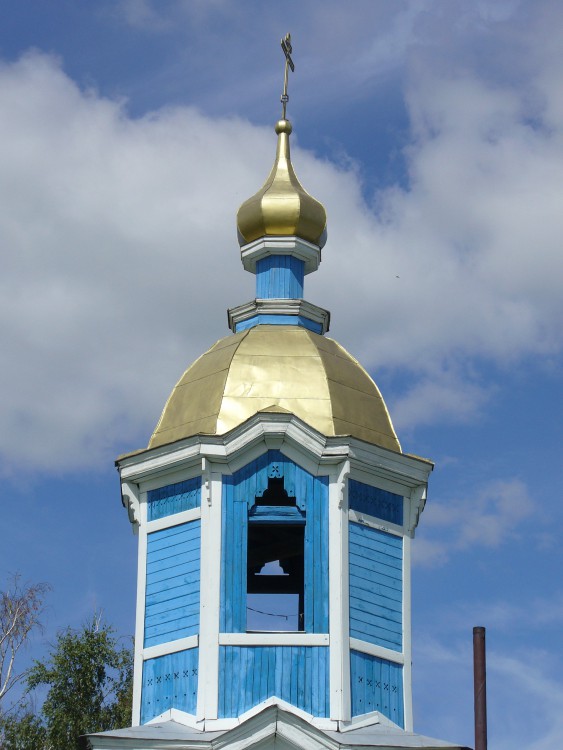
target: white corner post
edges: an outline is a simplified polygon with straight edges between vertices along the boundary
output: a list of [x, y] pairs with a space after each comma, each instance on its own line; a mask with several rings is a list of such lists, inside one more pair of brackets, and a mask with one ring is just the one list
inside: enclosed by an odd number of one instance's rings
[[222, 484], [221, 473], [215, 470], [212, 463], [204, 458], [202, 462], [201, 541], [199, 668], [197, 707], [197, 721], [218, 719], [219, 630], [221, 555], [221, 504]]
[[135, 638], [134, 653], [134, 678], [132, 708], [132, 726], [138, 726], [141, 722], [141, 706], [144, 653], [144, 637], [146, 586], [147, 535], [147, 505], [146, 501], [147, 493], [143, 491], [137, 499], [138, 505], [138, 516], [137, 520], [139, 529], [138, 536], [137, 590]]
[[338, 721], [349, 721], [351, 717], [350, 686], [349, 600], [348, 537], [348, 478], [350, 471], [350, 464], [348, 460], [341, 463], [329, 477], [329, 593], [330, 597], [329, 610], [330, 656], [330, 719]]

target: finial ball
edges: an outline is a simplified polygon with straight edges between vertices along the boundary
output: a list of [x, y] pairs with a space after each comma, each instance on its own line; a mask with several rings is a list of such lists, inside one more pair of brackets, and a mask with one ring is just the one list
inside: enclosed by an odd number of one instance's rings
[[276, 123], [275, 127], [275, 131], [278, 135], [282, 133], [291, 134], [292, 128], [291, 122], [285, 119], [281, 119]]

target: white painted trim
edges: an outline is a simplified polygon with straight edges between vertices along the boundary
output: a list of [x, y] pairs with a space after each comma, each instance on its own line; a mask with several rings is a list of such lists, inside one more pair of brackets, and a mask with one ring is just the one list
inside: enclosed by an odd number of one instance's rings
[[415, 529], [418, 524], [419, 518], [425, 506], [426, 500], [427, 485], [425, 483], [424, 485], [420, 485], [412, 489], [410, 495], [410, 501], [405, 507], [405, 525], [410, 536], [414, 538]]
[[219, 633], [219, 644], [222, 646], [330, 646], [330, 638], [329, 634], [286, 632], [275, 632], [261, 633], [252, 632], [248, 633]]
[[229, 327], [234, 333], [239, 324], [261, 315], [280, 315], [288, 317], [301, 316], [320, 326], [320, 333], [324, 334], [329, 330], [330, 320], [330, 312], [303, 299], [281, 298], [259, 298], [227, 310]]
[[403, 527], [389, 522], [383, 521], [367, 514], [352, 510], [349, 510], [349, 520], [356, 523], [383, 531], [401, 537], [404, 535], [404, 531]]
[[298, 724], [296, 720], [298, 718], [282, 716], [276, 723], [276, 733], [278, 738], [285, 740], [286, 747], [293, 748], [298, 748], [301, 750], [340, 750], [341, 746], [339, 742], [329, 738], [326, 734], [320, 736], [316, 730], [338, 731], [338, 722], [321, 718], [313, 718], [304, 726], [302, 723]]
[[147, 522], [146, 527], [146, 533], [149, 534], [168, 528], [200, 519], [201, 515], [201, 507], [197, 507], [192, 509], [169, 515]]
[[401, 665], [405, 663], [405, 657], [403, 653], [394, 651], [385, 647], [367, 642], [356, 638], [350, 637], [350, 648], [355, 651], [356, 651], [397, 663]]
[[275, 706], [296, 716], [309, 723], [313, 719], [313, 715], [291, 704], [276, 696], [271, 696], [242, 714], [238, 717], [241, 724], [242, 723], [262, 712], [266, 707]]
[[350, 722], [339, 722], [339, 731], [343, 733], [353, 730], [375, 725], [382, 725], [395, 728], [402, 730], [402, 727], [400, 727], [383, 714], [378, 711], [374, 711], [369, 713], [360, 715], [352, 718]]
[[121, 495], [123, 503], [127, 509], [130, 521], [133, 526], [134, 533], [138, 533], [138, 528], [141, 520], [140, 507], [140, 493], [139, 486], [133, 482], [121, 481]]
[[188, 472], [200, 467], [200, 457], [201, 451], [199, 441], [191, 438], [153, 449], [148, 449], [140, 453], [121, 459], [118, 463], [120, 470], [123, 479], [141, 482], [155, 480], [155, 487], [162, 486], [162, 478], [167, 476], [171, 470]]
[[[234, 717], [205, 721], [205, 731], [223, 731], [233, 729], [258, 716], [268, 708], [276, 707], [288, 714], [297, 718], [316, 728], [331, 731], [338, 731], [338, 723], [329, 719], [315, 717], [276, 696], [272, 696], [237, 717]], [[251, 727], [252, 733], [249, 737], [246, 733], [241, 746], [257, 745], [265, 730], [268, 737], [272, 734], [272, 721], [266, 716], [263, 723]], [[228, 748], [240, 747], [236, 737], [229, 736], [228, 741]], [[274, 721], [275, 731], [279, 730], [282, 721]], [[220, 746], [222, 744], [219, 740], [216, 745]], [[288, 718], [284, 716], [284, 725]], [[301, 731], [301, 741], [304, 735]]]
[[203, 723], [197, 720], [197, 717], [190, 713], [177, 709], [173, 708], [165, 711], [156, 717], [145, 723], [148, 725], [162, 723], [168, 721], [173, 721], [188, 727], [200, 730], [203, 730]]
[[213, 470], [213, 464], [204, 459], [202, 466], [204, 472], [203, 476], [201, 546], [200, 624], [199, 678], [198, 682], [197, 713], [198, 720], [216, 719], [218, 715], [219, 645], [219, 617], [220, 607], [222, 504], [222, 474]]
[[403, 646], [404, 658], [403, 681], [404, 709], [404, 714], [405, 730], [413, 731], [412, 677], [412, 636], [411, 613], [411, 537], [405, 536], [403, 542]]
[[241, 259], [244, 269], [252, 273], [256, 274], [256, 263], [261, 259], [270, 255], [291, 255], [304, 262], [304, 274], [306, 275], [317, 270], [321, 259], [321, 250], [319, 246], [295, 236], [265, 236], [241, 246]]
[[143, 668], [143, 656], [145, 609], [147, 550], [146, 516], [147, 516], [146, 493], [142, 493], [140, 497], [140, 515], [138, 552], [136, 618], [134, 656], [134, 680], [132, 710], [132, 726], [140, 725], [142, 692]]
[[350, 471], [350, 461], [343, 461], [340, 465], [338, 471], [331, 474], [329, 485], [329, 625], [331, 645], [330, 652], [330, 718], [335, 721], [349, 719], [351, 714], [350, 689], [349, 620], [349, 580], [348, 557], [348, 479]]
[[161, 656], [195, 648], [198, 647], [199, 637], [198, 635], [193, 635], [187, 637], [148, 647], [143, 650], [143, 659], [145, 660], [156, 658]]
[[382, 481], [392, 483], [386, 486], [400, 495], [409, 495], [412, 488], [425, 484], [433, 467], [427, 460], [405, 455], [350, 437], [326, 437], [292, 414], [264, 412], [252, 416], [241, 425], [222, 436], [195, 436], [163, 446], [122, 457], [118, 462], [122, 479], [137, 482], [146, 481], [170, 470], [190, 470], [204, 456], [217, 463], [227, 462], [244, 464], [245, 458], [241, 454], [269, 436], [277, 436], [297, 446], [321, 463], [336, 464], [350, 456], [353, 476], [365, 474], [363, 481], [383, 486]]

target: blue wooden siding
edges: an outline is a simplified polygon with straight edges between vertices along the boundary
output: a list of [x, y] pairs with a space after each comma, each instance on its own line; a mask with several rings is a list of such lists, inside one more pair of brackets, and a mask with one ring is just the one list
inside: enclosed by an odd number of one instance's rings
[[144, 661], [143, 670], [141, 708], [141, 724], [146, 723], [170, 708], [175, 708], [196, 715], [198, 680], [198, 664], [199, 648], [190, 649]]
[[271, 314], [258, 314], [236, 324], [236, 328], [235, 332], [240, 332], [248, 329], [260, 324], [281, 325], [291, 325], [300, 326], [319, 334], [322, 334], [322, 325], [301, 315]]
[[236, 717], [270, 697], [275, 696], [317, 717], [327, 717], [329, 713], [329, 678], [328, 647], [269, 646], [265, 647], [245, 647], [223, 646], [220, 650], [219, 718]]
[[349, 508], [358, 512], [370, 515], [389, 522], [399, 525], [403, 525], [403, 497], [395, 494], [360, 482], [356, 480], [350, 479], [348, 487]]
[[398, 651], [402, 650], [402, 538], [382, 531], [355, 523], [350, 523], [349, 536], [350, 627], [350, 636]]
[[198, 633], [200, 588], [200, 520], [193, 521], [148, 534], [145, 621], [145, 647], [159, 644], [192, 635]]
[[257, 299], [280, 298], [299, 299], [303, 297], [304, 267], [304, 262], [290, 255], [271, 255], [259, 260], [256, 265], [256, 295]]
[[195, 478], [156, 489], [148, 491], [147, 496], [147, 515], [148, 521], [150, 521], [183, 511], [192, 509], [201, 505], [201, 477], [195, 477]]
[[305, 627], [306, 632], [328, 633], [328, 477], [314, 477], [276, 450], [270, 450], [232, 475], [223, 476], [221, 609], [220, 626], [222, 632], [246, 632], [246, 601], [248, 516], [257, 496], [261, 496], [268, 486], [268, 478], [284, 477], [284, 487], [289, 496], [295, 497], [297, 506], [305, 512], [305, 579], [304, 583]]
[[404, 729], [404, 711], [402, 666], [377, 657], [352, 650], [350, 655], [351, 661], [351, 695], [352, 715], [357, 716], [374, 711], [378, 711]]

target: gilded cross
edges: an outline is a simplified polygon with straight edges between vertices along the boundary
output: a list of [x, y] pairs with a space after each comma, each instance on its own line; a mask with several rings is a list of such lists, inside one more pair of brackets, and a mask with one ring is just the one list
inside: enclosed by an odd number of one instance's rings
[[295, 68], [291, 55], [292, 51], [291, 38], [290, 33], [287, 33], [285, 37], [281, 41], [281, 47], [285, 57], [284, 89], [280, 99], [282, 104], [282, 119], [286, 119], [286, 108], [289, 97], [287, 93], [288, 83], [288, 72], [290, 67], [292, 72], [294, 72]]

